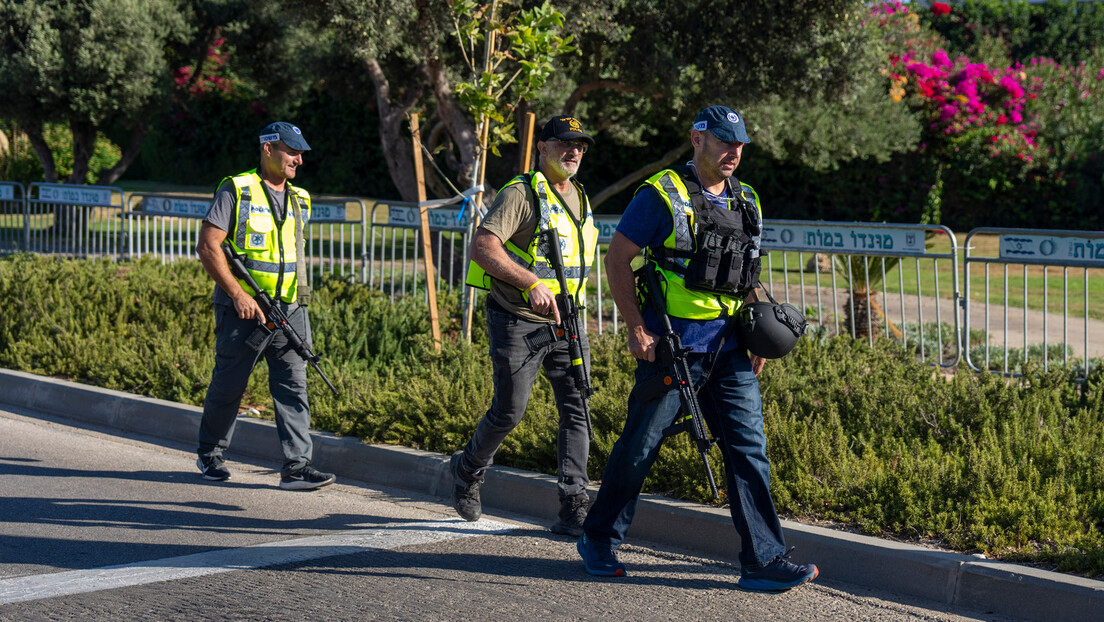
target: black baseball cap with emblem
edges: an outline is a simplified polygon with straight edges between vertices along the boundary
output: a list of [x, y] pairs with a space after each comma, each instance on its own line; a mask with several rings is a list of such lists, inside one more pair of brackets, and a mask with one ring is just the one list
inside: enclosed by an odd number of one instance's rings
[[586, 134], [581, 124], [575, 117], [567, 116], [560, 116], [553, 118], [546, 123], [541, 133], [539, 140], [543, 142], [553, 138], [561, 141], [580, 140], [586, 142], [589, 146], [594, 146], [595, 142], [592, 137]]
[[284, 122], [273, 122], [263, 128], [260, 133], [260, 144], [271, 142], [282, 141], [290, 148], [300, 151], [309, 151], [311, 149], [303, 137], [300, 129], [290, 123]]

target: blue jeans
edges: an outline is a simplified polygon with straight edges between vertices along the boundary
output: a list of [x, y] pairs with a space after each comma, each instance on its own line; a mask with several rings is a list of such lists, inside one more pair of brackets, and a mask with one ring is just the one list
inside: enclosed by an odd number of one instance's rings
[[[740, 564], [747, 566], [764, 564], [785, 552], [784, 536], [769, 490], [769, 462], [766, 455], [760, 390], [746, 351], [740, 348], [719, 355], [706, 385], [697, 394], [707, 425], [721, 448], [732, 519], [741, 541]], [[629, 396], [627, 417], [624, 429], [611, 452], [596, 501], [589, 511], [583, 527], [588, 538], [595, 543], [615, 548], [623, 542], [631, 524], [642, 485], [661, 448], [663, 429], [672, 423], [680, 406], [679, 392], [672, 391], [656, 396], [650, 388], [662, 385], [662, 378], [669, 373], [669, 366], [638, 360], [634, 388]], [[698, 382], [710, 356], [689, 354], [688, 361], [692, 378]]]
[[[284, 455], [282, 474], [294, 472], [311, 462], [312, 442], [310, 436], [310, 411], [307, 396], [306, 362], [290, 345], [288, 340], [279, 329], [263, 341], [251, 342], [258, 337], [258, 323], [255, 319], [241, 320], [232, 306], [215, 303], [216, 358], [211, 380], [206, 394], [199, 434], [198, 454], [203, 457], [220, 456], [230, 445], [242, 398], [252, 371], [263, 355], [268, 365], [269, 387], [273, 399], [277, 432]], [[289, 322], [308, 345], [312, 343], [307, 309], [296, 304], [278, 303], [289, 318]]]
[[[492, 363], [494, 391], [492, 402], [465, 448], [460, 465], [461, 474], [467, 478], [481, 479], [506, 435], [519, 424], [525, 412], [533, 385], [542, 366], [552, 387], [559, 415], [557, 467], [559, 474], [558, 491], [561, 499], [585, 492], [588, 482], [586, 468], [589, 450], [589, 437], [581, 393], [576, 387], [571, 372], [571, 359], [566, 340], [557, 341], [531, 353], [525, 336], [549, 324], [529, 322], [499, 307], [488, 298], [486, 313], [489, 338], [489, 352]], [[585, 332], [581, 336], [586, 369], [590, 369], [589, 346]]]

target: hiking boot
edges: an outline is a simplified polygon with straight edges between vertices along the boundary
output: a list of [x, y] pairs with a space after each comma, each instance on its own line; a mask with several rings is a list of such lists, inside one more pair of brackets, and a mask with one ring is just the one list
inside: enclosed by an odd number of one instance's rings
[[298, 470], [281, 475], [280, 488], [288, 490], [313, 490], [333, 483], [337, 480], [334, 474], [321, 472], [308, 464]]
[[782, 592], [815, 579], [819, 573], [818, 568], [813, 564], [797, 565], [788, 560], [795, 547], [791, 547], [786, 554], [777, 556], [769, 562], [757, 567], [742, 567], [738, 587], [745, 590], [772, 592]]
[[621, 577], [626, 576], [626, 567], [618, 559], [614, 550], [608, 546], [596, 545], [584, 535], [577, 541], [577, 549], [583, 560], [586, 571], [590, 574], [596, 576], [606, 576]]
[[459, 465], [463, 455], [463, 449], [453, 454], [450, 461], [450, 470], [453, 477], [454, 486], [453, 495], [453, 504], [460, 517], [467, 521], [477, 521], [481, 516], [481, 503], [479, 489], [482, 483], [482, 479], [475, 479], [469, 482], [460, 475]]
[[230, 479], [231, 475], [230, 471], [226, 467], [223, 458], [218, 454], [213, 456], [200, 456], [197, 460], [197, 466], [205, 479], [213, 481], [225, 481]]
[[585, 492], [566, 497], [561, 502], [561, 507], [559, 511], [559, 520], [549, 528], [552, 533], [577, 537], [582, 536], [583, 532], [582, 526], [587, 514], [590, 504], [590, 497]]

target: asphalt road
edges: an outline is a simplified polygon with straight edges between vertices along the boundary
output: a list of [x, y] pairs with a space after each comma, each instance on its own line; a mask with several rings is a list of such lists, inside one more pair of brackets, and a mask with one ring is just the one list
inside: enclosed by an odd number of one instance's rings
[[0, 409], [0, 620], [506, 620], [671, 620], [1007, 620], [1011, 619], [822, 580], [776, 596], [735, 590], [737, 567], [637, 542], [621, 550], [630, 575], [622, 579], [599, 579], [585, 574], [571, 539], [550, 534], [540, 523], [523, 516], [493, 516], [474, 523], [463, 523], [441, 499], [347, 481], [313, 492], [279, 491], [275, 464], [230, 463], [234, 476], [229, 483], [208, 483], [199, 476], [191, 448], [148, 439], [125, 438], [36, 413]]

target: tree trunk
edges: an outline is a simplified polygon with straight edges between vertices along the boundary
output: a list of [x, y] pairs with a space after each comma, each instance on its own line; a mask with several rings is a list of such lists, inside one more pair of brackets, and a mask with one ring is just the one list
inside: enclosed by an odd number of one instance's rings
[[407, 90], [405, 100], [397, 105], [391, 101], [390, 83], [376, 58], [366, 58], [365, 65], [375, 87], [380, 126], [381, 145], [391, 178], [404, 201], [417, 202], [416, 184], [411, 143], [403, 131], [408, 113], [422, 93], [422, 86], [419, 82]]
[[437, 114], [452, 138], [460, 157], [459, 169], [457, 177], [458, 187], [463, 190], [471, 186], [474, 175], [475, 158], [479, 148], [474, 126], [456, 103], [451, 85], [439, 56], [435, 55], [423, 66], [432, 92], [437, 103]]
[[130, 140], [119, 161], [109, 169], [104, 169], [98, 172], [97, 183], [101, 185], [109, 185], [118, 180], [140, 153], [143, 142], [148, 132], [149, 128], [148, 123], [142, 123], [133, 129]]
[[94, 151], [94, 147], [96, 136], [96, 128], [92, 124], [84, 122], [69, 122], [73, 137], [73, 171], [66, 183], [73, 184], [86, 184], [90, 161]]
[[[903, 332], [887, 319], [878, 299], [878, 292], [866, 292], [854, 291], [850, 303], [844, 307], [845, 323], [849, 329], [853, 328], [855, 338], [868, 338], [872, 335], [875, 340], [883, 334], [887, 321], [890, 333], [898, 339], [903, 339]], [[854, 307], [853, 317], [851, 313], [852, 303]]]
[[57, 175], [56, 164], [52, 153], [44, 138], [42, 123], [23, 124], [29, 141], [40, 161], [44, 170], [44, 181], [48, 183], [57, 183], [58, 179]]

